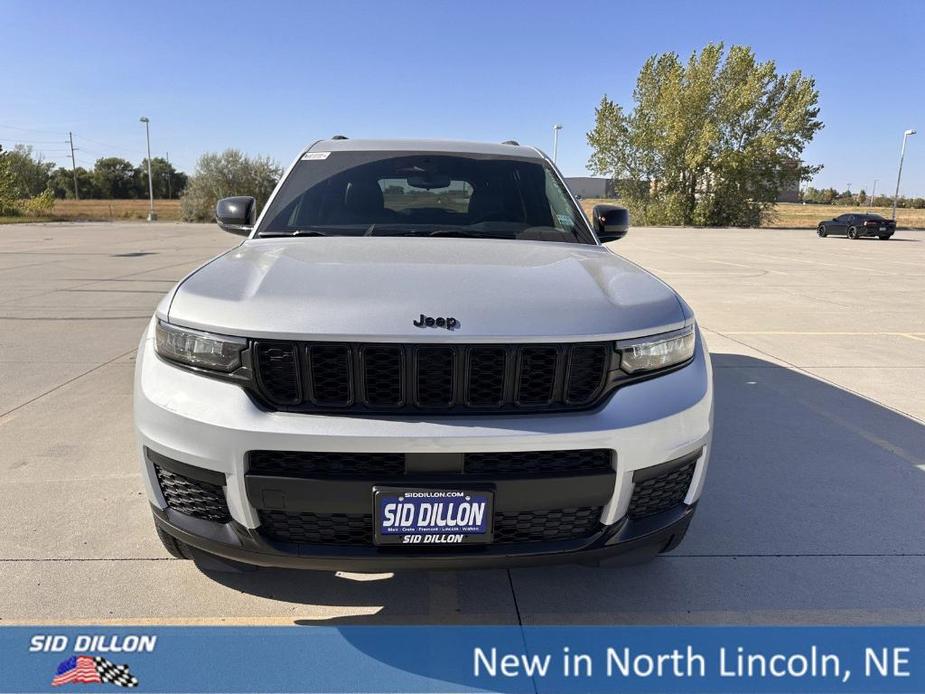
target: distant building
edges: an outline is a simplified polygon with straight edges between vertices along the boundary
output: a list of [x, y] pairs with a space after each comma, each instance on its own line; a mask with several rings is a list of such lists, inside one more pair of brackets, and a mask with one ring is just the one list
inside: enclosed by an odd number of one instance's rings
[[787, 180], [786, 187], [779, 191], [776, 202], [800, 202], [800, 181], [799, 172], [800, 160], [792, 159], [787, 162], [787, 167], [793, 171], [792, 176]]
[[615, 198], [616, 196], [612, 179], [601, 177], [565, 177], [566, 183], [573, 194], [582, 198]]

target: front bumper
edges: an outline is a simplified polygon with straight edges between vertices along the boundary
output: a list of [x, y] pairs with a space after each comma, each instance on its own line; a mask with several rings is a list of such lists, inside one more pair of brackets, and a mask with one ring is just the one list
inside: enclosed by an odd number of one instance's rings
[[[709, 356], [699, 335], [695, 361], [676, 372], [623, 387], [597, 409], [577, 413], [506, 416], [448, 416], [432, 418], [339, 416], [265, 412], [239, 386], [198, 375], [165, 363], [154, 352], [151, 328], [141, 342], [136, 366], [135, 421], [147, 492], [158, 523], [168, 534], [209, 553], [256, 565], [328, 569], [389, 570], [403, 568], [450, 568], [524, 565], [557, 561], [596, 561], [620, 555], [650, 555], [672, 547], [683, 536], [701, 492], [711, 448], [713, 399]], [[613, 450], [612, 471], [597, 480], [595, 508], [600, 507], [597, 529], [583, 537], [545, 542], [429, 550], [310, 544], [282, 546], [261, 534], [261, 491], [248, 469], [248, 453], [255, 450], [339, 453], [399, 453], [425, 457], [465, 453], [573, 451], [583, 449]], [[145, 451], [218, 476], [230, 518], [217, 522], [195, 518], [168, 507], [151, 458]], [[629, 518], [628, 511], [640, 471], [685, 458], [696, 462], [683, 502], [671, 509], [643, 518]], [[319, 503], [325, 512], [337, 511], [341, 501], [327, 494], [338, 485], [320, 479], [315, 486], [301, 479], [294, 503], [304, 509]], [[539, 508], [553, 508], [554, 478], [539, 480], [522, 480], [518, 490], [540, 490]], [[565, 477], [559, 480], [563, 495], [589, 496], [588, 481]], [[362, 489], [344, 487], [353, 512], [376, 480], [369, 480]], [[434, 473], [425, 479], [434, 486], [461, 486], [463, 481]], [[530, 498], [513, 500], [508, 492], [506, 504], [514, 511], [529, 507]]]

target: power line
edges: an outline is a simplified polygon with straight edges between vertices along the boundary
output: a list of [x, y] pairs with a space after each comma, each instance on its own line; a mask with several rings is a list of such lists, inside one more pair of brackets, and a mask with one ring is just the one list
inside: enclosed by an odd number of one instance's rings
[[0, 138], [0, 142], [8, 142], [16, 144], [26, 145], [49, 144], [59, 144], [62, 142], [59, 140], [53, 140], [47, 141], [43, 140], [37, 141], [26, 141], [18, 139], [4, 138]]

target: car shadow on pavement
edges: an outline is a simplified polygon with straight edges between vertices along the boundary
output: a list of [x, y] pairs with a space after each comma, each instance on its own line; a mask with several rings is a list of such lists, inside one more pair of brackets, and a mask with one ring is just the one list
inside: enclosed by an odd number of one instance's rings
[[350, 615], [304, 621], [293, 610], [295, 624], [461, 623], [594, 624], [723, 623], [895, 623], [925, 621], [925, 444], [925, 426], [917, 420], [807, 374], [747, 355], [713, 354], [716, 401], [714, 446], [704, 494], [688, 536], [678, 549], [645, 565], [616, 569], [562, 566], [504, 571], [410, 572], [379, 580], [353, 581], [329, 573], [271, 570], [240, 574], [208, 574], [215, 580], [235, 590], [297, 604], [353, 608]]

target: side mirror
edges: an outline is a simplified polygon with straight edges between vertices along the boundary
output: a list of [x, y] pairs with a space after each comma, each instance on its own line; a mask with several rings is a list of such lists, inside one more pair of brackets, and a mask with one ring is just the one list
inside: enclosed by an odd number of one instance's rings
[[594, 205], [591, 216], [594, 230], [599, 240], [603, 243], [620, 239], [627, 234], [629, 227], [629, 214], [626, 208], [605, 204]]
[[256, 199], [249, 196], [236, 196], [221, 199], [216, 203], [215, 215], [218, 225], [224, 230], [234, 234], [246, 236], [250, 234], [254, 225], [256, 214]]

